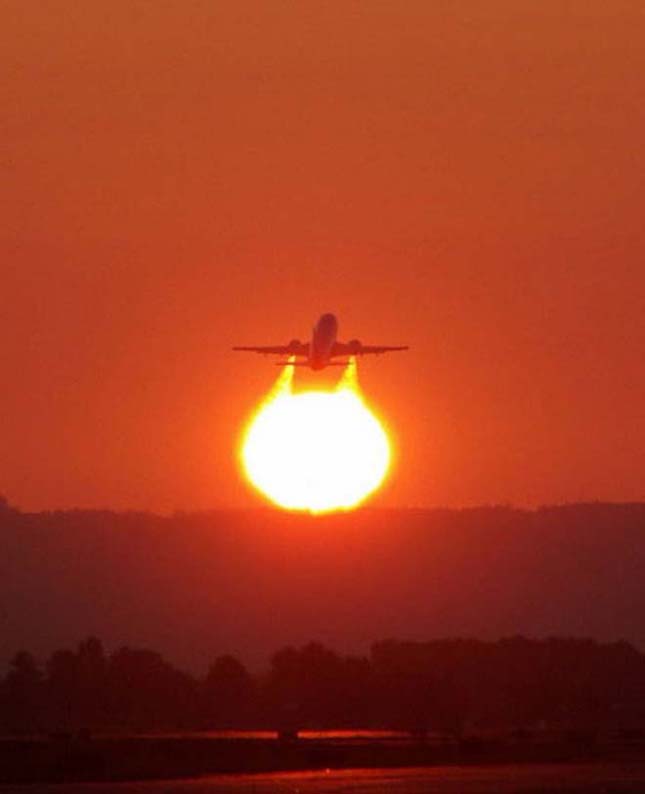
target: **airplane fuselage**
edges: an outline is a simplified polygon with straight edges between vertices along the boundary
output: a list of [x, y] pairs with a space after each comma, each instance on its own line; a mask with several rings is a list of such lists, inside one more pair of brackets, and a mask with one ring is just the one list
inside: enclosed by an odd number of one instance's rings
[[320, 317], [313, 329], [312, 337], [309, 350], [309, 366], [314, 370], [321, 370], [329, 364], [334, 346], [336, 342], [338, 329], [338, 322], [336, 316], [330, 313], [326, 313]]

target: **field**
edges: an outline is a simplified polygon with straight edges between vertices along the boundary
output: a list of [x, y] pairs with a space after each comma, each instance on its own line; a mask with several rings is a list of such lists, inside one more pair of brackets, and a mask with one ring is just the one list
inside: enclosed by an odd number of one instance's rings
[[641, 794], [645, 789], [645, 764], [586, 763], [580, 764], [518, 765], [392, 769], [325, 770], [312, 772], [296, 772], [253, 775], [229, 775], [168, 781], [92, 784], [43, 785], [26, 788], [18, 786], [0, 787], [2, 794], [21, 794], [27, 790], [31, 794], [109, 794], [382, 794], [503, 794]]

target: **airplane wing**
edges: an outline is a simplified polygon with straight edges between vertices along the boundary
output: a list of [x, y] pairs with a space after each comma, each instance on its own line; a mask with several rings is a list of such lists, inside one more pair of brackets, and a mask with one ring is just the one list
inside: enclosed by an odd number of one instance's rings
[[409, 346], [378, 346], [362, 345], [359, 351], [359, 355], [368, 354], [374, 354], [379, 355], [383, 353], [401, 351], [407, 350]]
[[288, 345], [268, 346], [236, 346], [232, 348], [235, 351], [254, 352], [267, 355], [281, 355], [290, 356], [288, 355], [304, 356], [308, 355], [308, 344], [290, 342]]
[[333, 350], [333, 356], [350, 355], [360, 355], [373, 354], [378, 355], [389, 352], [408, 350], [408, 346], [385, 346], [363, 345], [362, 343], [351, 342], [347, 343], [335, 343]]

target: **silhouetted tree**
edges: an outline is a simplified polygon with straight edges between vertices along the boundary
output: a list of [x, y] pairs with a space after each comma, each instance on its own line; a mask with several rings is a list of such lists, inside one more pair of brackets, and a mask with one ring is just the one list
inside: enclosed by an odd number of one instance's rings
[[111, 715], [116, 724], [136, 729], [186, 728], [194, 725], [196, 720], [196, 684], [192, 677], [176, 669], [163, 660], [160, 654], [146, 649], [131, 649], [124, 646], [110, 657], [108, 668], [109, 706]]
[[44, 678], [33, 656], [23, 651], [15, 655], [4, 679], [0, 681], [0, 729], [10, 733], [44, 730], [73, 733], [116, 728], [133, 731], [211, 728], [252, 728], [264, 724], [275, 729], [292, 731], [303, 728], [381, 727], [402, 729], [417, 733], [433, 730], [459, 738], [470, 731], [546, 727], [587, 734], [607, 727], [631, 729], [645, 727], [645, 656], [625, 642], [602, 644], [587, 639], [555, 638], [539, 641], [514, 636], [493, 643], [469, 639], [450, 639], [425, 642], [384, 641], [373, 645], [369, 659], [340, 655], [318, 643], [283, 648], [273, 656], [268, 674], [256, 680], [238, 659], [229, 655], [217, 657], [201, 682], [172, 666], [153, 650], [121, 648], [107, 658], [100, 641], [92, 636], [79, 644], [76, 650], [62, 649], [50, 655]]
[[78, 727], [77, 701], [78, 675], [78, 668], [76, 655], [70, 650], [58, 650], [52, 654], [46, 665], [49, 708], [48, 713], [48, 722], [50, 730], [70, 732]]
[[250, 725], [257, 719], [256, 699], [257, 695], [255, 683], [243, 664], [233, 656], [225, 655], [216, 658], [209, 668], [204, 684], [206, 711], [206, 719], [210, 726], [222, 728]]
[[10, 730], [21, 733], [30, 733], [39, 731], [42, 726], [43, 700], [43, 676], [33, 656], [25, 651], [19, 651], [10, 662], [10, 668], [4, 683], [4, 705]]
[[310, 643], [299, 650], [289, 647], [282, 649], [273, 656], [267, 684], [269, 699], [278, 718], [302, 727], [337, 727], [360, 724], [365, 715], [366, 705], [366, 691], [369, 684], [369, 664], [364, 660], [350, 658], [345, 659], [318, 643]]
[[49, 695], [49, 703], [48, 718], [53, 729], [67, 731], [88, 730], [102, 727], [107, 721], [106, 707], [107, 691], [107, 662], [100, 639], [90, 637], [79, 644], [76, 652], [69, 650], [60, 650], [53, 653], [47, 664], [47, 687]]

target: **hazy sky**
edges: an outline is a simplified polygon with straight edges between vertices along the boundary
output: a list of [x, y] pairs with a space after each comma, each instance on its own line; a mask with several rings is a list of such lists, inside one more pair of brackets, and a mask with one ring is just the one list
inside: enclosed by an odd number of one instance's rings
[[0, 260], [2, 295], [0, 422], [0, 491], [21, 507], [94, 506], [170, 509], [255, 503], [238, 476], [233, 449], [244, 419], [278, 373], [269, 361], [228, 351], [232, 344], [279, 343], [307, 335], [319, 312], [337, 312], [343, 338], [413, 346], [411, 352], [363, 363], [359, 369], [364, 390], [396, 432], [399, 468], [375, 504], [418, 505], [645, 499], [645, 275], [643, 217], [645, 198], [645, 7], [641, 0], [437, 0], [312, 2], [184, 0], [5, 0], [0, 6]]

